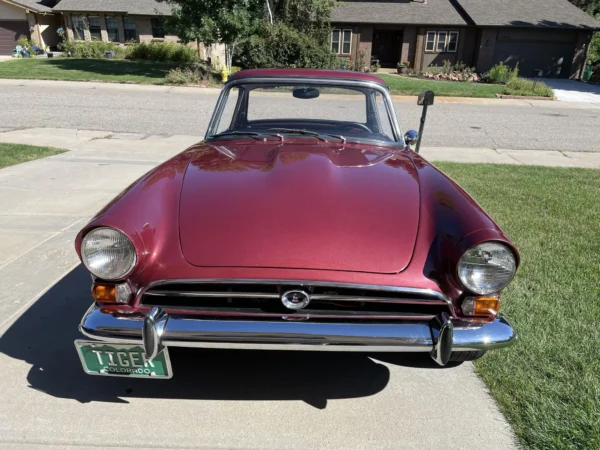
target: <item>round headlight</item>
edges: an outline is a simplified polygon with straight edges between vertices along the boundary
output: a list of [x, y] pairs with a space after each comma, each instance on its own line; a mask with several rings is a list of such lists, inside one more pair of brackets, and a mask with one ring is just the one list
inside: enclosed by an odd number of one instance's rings
[[501, 244], [493, 242], [486, 242], [475, 246], [466, 251], [461, 258], [458, 265], [458, 275], [461, 282], [466, 288], [475, 293], [482, 295], [494, 293], [502, 289], [508, 285], [512, 279], [516, 271], [516, 262], [513, 252], [507, 247]]
[[83, 262], [87, 269], [94, 275], [100, 278], [110, 280], [114, 280], [122, 278], [132, 270], [136, 263], [137, 257], [135, 249], [129, 238], [119, 231], [111, 228], [104, 227], [91, 230], [84, 238], [81, 245], [81, 253]]

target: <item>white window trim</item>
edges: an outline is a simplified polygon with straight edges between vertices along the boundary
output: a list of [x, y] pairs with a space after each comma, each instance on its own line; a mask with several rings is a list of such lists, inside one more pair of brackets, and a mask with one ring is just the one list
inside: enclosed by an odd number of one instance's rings
[[[442, 30], [437, 32], [436, 37], [435, 53], [445, 53], [447, 48], [448, 35], [447, 31]], [[439, 50], [439, 41], [440, 35], [441, 33], [445, 33], [445, 35], [444, 46], [442, 50]]]
[[[330, 41], [330, 48], [331, 52], [339, 55], [340, 53], [342, 41], [342, 33], [341, 29], [334, 28], [331, 32]], [[335, 53], [333, 47], [334, 42], [333, 40], [333, 36], [335, 32], [338, 32], [338, 39], [337, 43], [338, 45], [338, 49]]]
[[[437, 36], [437, 32], [435, 31], [428, 31], [426, 32], [425, 41], [425, 52], [430, 53], [435, 53], [436, 51]], [[431, 50], [427, 50], [428, 38], [430, 34], [432, 34], [434, 35], [433, 44], [433, 49]]]
[[[460, 31], [437, 30], [439, 31], [427, 31], [425, 37], [424, 53], [457, 53], [459, 44], [460, 35]], [[427, 50], [427, 37], [432, 34], [435, 36], [434, 43], [434, 50]], [[443, 50], [438, 50], [439, 36], [440, 33], [445, 33], [446, 35], [444, 46]], [[457, 36], [456, 41], [456, 48], [453, 50], [449, 50], [450, 36], [451, 34], [455, 34]]]
[[[337, 55], [351, 55], [352, 51], [352, 38], [353, 40], [352, 33], [353, 35], [352, 29], [346, 28], [333, 28], [331, 33], [330, 40], [330, 48], [333, 53], [333, 35], [334, 31], [339, 31], [339, 42], [338, 40], [339, 47]], [[350, 35], [350, 39], [349, 43], [350, 45], [349, 52], [344, 53], [343, 49], [344, 45], [344, 33], [349, 31]]]
[[[446, 52], [452, 53], [456, 53], [458, 49], [459, 41], [459, 32], [457, 31], [449, 31], [448, 34], [446, 50]], [[450, 37], [452, 34], [456, 35], [456, 46], [454, 50], [449, 50], [450, 41]]]

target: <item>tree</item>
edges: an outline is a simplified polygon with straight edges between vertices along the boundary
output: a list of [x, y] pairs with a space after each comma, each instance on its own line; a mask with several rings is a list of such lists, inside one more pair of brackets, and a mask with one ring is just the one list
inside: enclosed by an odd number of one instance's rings
[[579, 8], [583, 10], [589, 14], [595, 16], [600, 13], [600, 0], [568, 0], [573, 4]]
[[330, 16], [337, 0], [159, 0], [172, 6], [172, 16], [166, 24], [185, 42], [203, 42], [208, 45], [215, 43], [225, 44], [226, 67], [231, 70], [232, 59], [241, 42], [246, 41], [252, 37], [260, 37], [265, 35], [265, 21], [268, 25], [267, 34], [272, 35], [275, 30], [280, 30], [284, 27], [289, 27], [309, 39], [297, 39], [313, 46], [315, 41], [325, 51], [329, 38]]
[[172, 15], [166, 24], [185, 42], [202, 42], [207, 45], [218, 43], [224, 44], [226, 59], [225, 64], [230, 72], [232, 56], [239, 41], [251, 31], [251, 24], [256, 8], [254, 4], [255, 0], [160, 0], [172, 6]]
[[[600, 0], [568, 0], [573, 4], [589, 14], [593, 16], [598, 20], [600, 20]], [[588, 59], [593, 63], [600, 62], [600, 32], [595, 32], [590, 44], [590, 47], [588, 55]]]

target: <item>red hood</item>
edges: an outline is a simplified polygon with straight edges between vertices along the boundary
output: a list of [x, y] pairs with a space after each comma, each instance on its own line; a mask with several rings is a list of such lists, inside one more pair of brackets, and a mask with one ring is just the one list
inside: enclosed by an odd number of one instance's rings
[[414, 249], [419, 221], [419, 188], [416, 171], [410, 159], [394, 150], [362, 144], [334, 144], [298, 139], [284, 144], [270, 142], [224, 141], [219, 146], [205, 145], [198, 147], [188, 167], [182, 187], [180, 203], [180, 236], [183, 254], [187, 261], [195, 266], [226, 267], [260, 267], [335, 270], [381, 273], [401, 272], [410, 262]]

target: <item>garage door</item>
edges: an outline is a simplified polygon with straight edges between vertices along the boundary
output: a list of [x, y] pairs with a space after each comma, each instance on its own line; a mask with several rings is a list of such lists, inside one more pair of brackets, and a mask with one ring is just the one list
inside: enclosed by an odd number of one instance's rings
[[502, 61], [512, 66], [518, 62], [520, 75], [528, 77], [537, 76], [536, 70], [543, 70], [543, 77], [551, 77], [568, 78], [570, 75], [574, 52], [575, 42], [575, 34], [569, 31], [557, 30], [500, 30], [494, 51], [494, 64]]
[[29, 36], [29, 27], [27, 21], [0, 21], [0, 55], [10, 55], [17, 44], [17, 40], [22, 36]]

